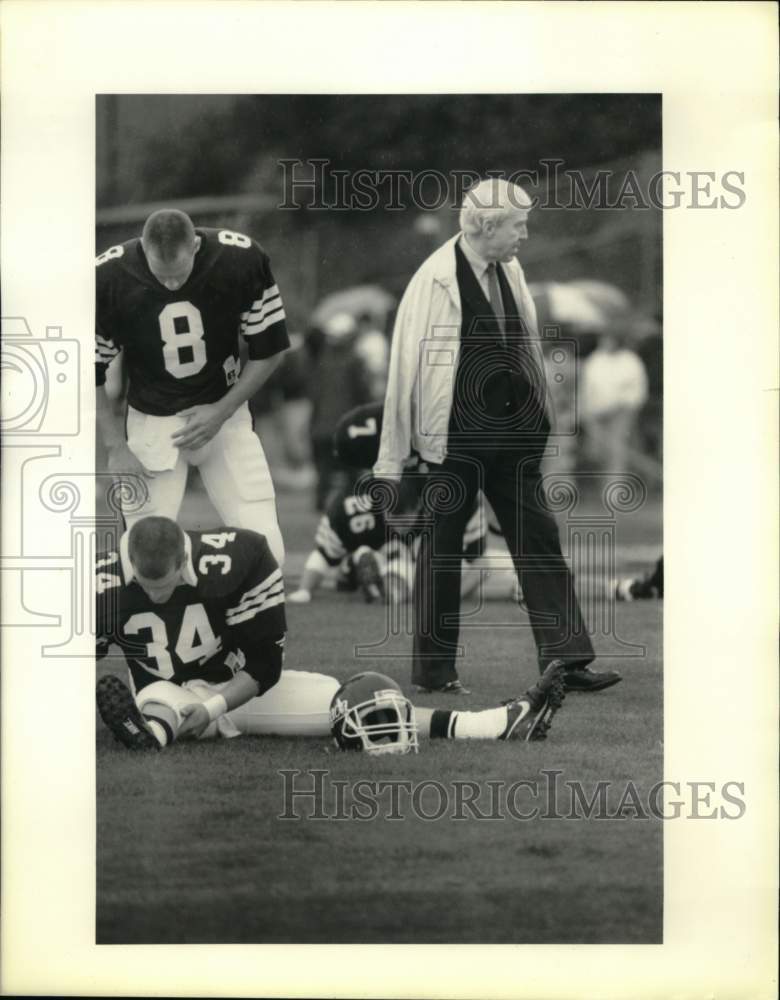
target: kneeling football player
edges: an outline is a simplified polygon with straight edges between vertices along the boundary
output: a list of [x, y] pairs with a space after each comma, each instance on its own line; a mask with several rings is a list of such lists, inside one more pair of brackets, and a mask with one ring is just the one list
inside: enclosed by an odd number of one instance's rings
[[282, 671], [286, 625], [282, 574], [264, 536], [250, 530], [228, 529], [218, 532], [184, 532], [173, 520], [152, 515], [138, 521], [121, 537], [118, 550], [99, 556], [96, 566], [98, 656], [107, 654], [110, 643], [118, 645], [129, 668], [132, 691], [116, 676], [104, 676], [97, 684], [98, 709], [104, 721], [118, 739], [130, 748], [158, 748], [184, 736], [237, 735], [243, 732], [312, 735], [327, 729], [329, 702], [339, 683], [329, 676], [301, 671]]
[[283, 578], [264, 537], [249, 530], [226, 529], [221, 532], [185, 532], [173, 521], [163, 517], [145, 517], [120, 538], [119, 550], [97, 558], [97, 652], [104, 655], [113, 641], [122, 650], [130, 672], [132, 691], [115, 675], [103, 676], [96, 687], [100, 716], [117, 739], [132, 750], [158, 749], [184, 737], [267, 735], [326, 736], [332, 729], [335, 706], [345, 706], [346, 736], [341, 748], [350, 748], [354, 726], [368, 728], [368, 742], [356, 747], [374, 752], [398, 752], [402, 744], [390, 734], [371, 730], [376, 711], [385, 711], [389, 690], [394, 704], [407, 703], [416, 738], [542, 739], [563, 699], [562, 669], [554, 664], [524, 696], [498, 708], [470, 713], [411, 708], [395, 681], [377, 674], [360, 674], [340, 686], [335, 677], [304, 671], [282, 670], [285, 629]]
[[[308, 604], [326, 577], [336, 576], [338, 589], [360, 590], [368, 604], [385, 598], [393, 603], [401, 603], [410, 597], [413, 585], [415, 560], [421, 532], [420, 499], [425, 480], [424, 468], [415, 453], [409, 458], [399, 485], [393, 512], [386, 511], [370, 490], [371, 468], [376, 461], [382, 428], [383, 404], [378, 402], [358, 406], [343, 416], [334, 434], [334, 454], [341, 464], [351, 470], [351, 482], [330, 496], [316, 531], [314, 547], [307, 558], [298, 588], [287, 597], [292, 604]], [[464, 530], [461, 596], [466, 597], [489, 576], [485, 554], [487, 542], [487, 521], [482, 500], [478, 498]]]

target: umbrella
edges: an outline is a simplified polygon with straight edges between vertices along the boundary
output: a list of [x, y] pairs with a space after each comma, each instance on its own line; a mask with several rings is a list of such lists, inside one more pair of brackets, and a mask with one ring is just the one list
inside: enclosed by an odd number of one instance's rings
[[546, 282], [529, 284], [529, 290], [533, 298], [537, 311], [540, 331], [545, 325], [557, 325], [590, 331], [603, 329], [607, 321], [607, 317], [603, 309], [582, 289], [570, 283]]
[[616, 286], [597, 280], [578, 280], [569, 283], [569, 287], [581, 292], [597, 307], [602, 310], [608, 320], [619, 320], [628, 316], [632, 310], [631, 304], [626, 294]]
[[321, 326], [336, 314], [345, 313], [355, 317], [366, 313], [370, 315], [374, 321], [383, 326], [388, 312], [395, 306], [397, 299], [378, 285], [357, 285], [339, 291], [326, 296], [314, 310], [311, 321], [314, 326]]

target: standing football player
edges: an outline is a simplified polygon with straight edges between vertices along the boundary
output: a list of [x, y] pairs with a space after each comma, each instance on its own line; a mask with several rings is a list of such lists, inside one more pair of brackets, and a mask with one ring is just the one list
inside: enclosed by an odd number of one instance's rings
[[[165, 208], [147, 218], [141, 237], [112, 247], [96, 258], [96, 350], [97, 422], [108, 453], [109, 471], [143, 477], [146, 501], [125, 513], [128, 526], [147, 514], [176, 518], [185, 492], [188, 464], [198, 465], [205, 488], [223, 522], [263, 533], [279, 565], [283, 564], [283, 543], [277, 520], [274, 489], [262, 446], [254, 432], [247, 403], [276, 368], [289, 343], [282, 300], [265, 251], [246, 235], [223, 229], [196, 229], [186, 213]], [[105, 394], [106, 369], [121, 350], [128, 379], [126, 428]], [[238, 334], [246, 339], [249, 359], [240, 371]]]
[[[106, 656], [112, 643], [118, 645], [128, 666], [133, 691], [113, 673], [99, 678], [96, 695], [100, 715], [117, 740], [132, 750], [157, 750], [181, 738], [272, 734], [326, 736], [337, 723], [345, 750], [351, 746], [351, 725], [368, 726], [385, 721], [384, 706], [368, 695], [365, 679], [379, 676], [361, 674], [342, 685], [330, 675], [282, 669], [285, 636], [284, 591], [281, 571], [263, 537], [251, 531], [227, 528], [219, 532], [185, 532], [169, 518], [150, 516], [138, 520], [121, 538], [118, 551], [101, 554], [96, 561], [97, 656]], [[432, 738], [537, 740], [544, 738], [563, 699], [562, 669], [555, 665], [526, 694], [499, 707], [478, 712], [458, 712], [418, 709], [413, 734]], [[397, 689], [393, 701], [404, 698], [394, 681], [382, 677], [380, 687]], [[372, 745], [390, 738], [389, 732], [372, 730]]]

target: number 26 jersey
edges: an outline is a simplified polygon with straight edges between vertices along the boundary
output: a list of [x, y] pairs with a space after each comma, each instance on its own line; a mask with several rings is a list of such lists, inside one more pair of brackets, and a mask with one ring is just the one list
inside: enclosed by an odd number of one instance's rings
[[198, 228], [201, 244], [195, 256], [193, 270], [185, 284], [176, 291], [169, 290], [151, 274], [139, 238], [109, 248], [96, 259], [96, 384], [103, 385], [108, 364], [122, 351], [129, 381], [128, 404], [139, 412], [167, 417], [191, 406], [219, 401], [239, 377], [238, 336], [246, 338], [250, 359], [266, 359], [289, 348], [283, 303], [266, 254], [259, 244], [242, 234], [226, 230]]

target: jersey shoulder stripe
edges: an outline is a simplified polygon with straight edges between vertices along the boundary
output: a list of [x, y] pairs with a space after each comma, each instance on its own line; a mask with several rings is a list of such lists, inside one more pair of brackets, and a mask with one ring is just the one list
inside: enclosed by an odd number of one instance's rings
[[281, 580], [281, 569], [277, 568], [262, 581], [248, 590], [243, 594], [235, 608], [228, 609], [228, 613], [240, 609], [242, 605], [261, 596], [268, 589]]
[[231, 625], [236, 625], [253, 617], [263, 611], [284, 602], [284, 585], [281, 570], [278, 568], [260, 583], [244, 592], [237, 605], [226, 609], [226, 624]]
[[255, 605], [250, 606], [240, 614], [226, 616], [226, 622], [228, 626], [234, 626], [251, 619], [264, 612], [278, 605], [283, 604], [285, 600], [283, 587], [280, 587], [280, 592], [268, 596], [267, 598]]
[[244, 591], [236, 603], [226, 609], [226, 615], [231, 616], [241, 613], [251, 606], [265, 599], [269, 594], [278, 592], [283, 586], [282, 572], [280, 568], [276, 567], [256, 585]]
[[241, 314], [241, 332], [243, 336], [248, 337], [264, 332], [267, 328], [286, 318], [282, 300], [278, 287], [275, 283], [271, 288], [265, 290], [262, 296], [254, 301], [249, 309]]

